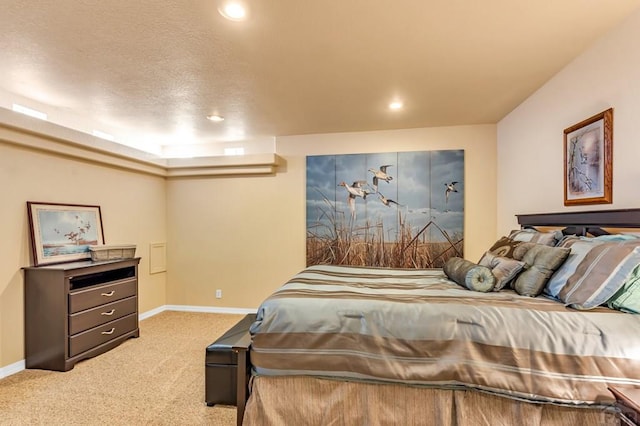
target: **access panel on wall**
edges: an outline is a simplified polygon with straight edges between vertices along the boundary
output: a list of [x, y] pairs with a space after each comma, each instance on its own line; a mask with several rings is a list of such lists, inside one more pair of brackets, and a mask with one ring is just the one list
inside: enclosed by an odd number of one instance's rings
[[307, 248], [307, 265], [324, 264], [416, 268], [441, 268], [450, 257], [463, 255], [464, 191], [464, 150], [441, 150], [433, 151], [307, 156], [306, 205]]

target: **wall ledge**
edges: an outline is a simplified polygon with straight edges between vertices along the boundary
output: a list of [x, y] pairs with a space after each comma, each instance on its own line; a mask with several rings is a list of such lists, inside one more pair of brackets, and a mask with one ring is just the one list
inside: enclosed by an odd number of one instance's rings
[[22, 115], [9, 110], [0, 108], [0, 143], [12, 145], [65, 158], [73, 159], [166, 178], [195, 177], [216, 177], [240, 175], [244, 176], [271, 175], [275, 174], [280, 158], [274, 153], [248, 155], [244, 156], [214, 156], [206, 157], [165, 159], [143, 151], [103, 139], [49, 122]]

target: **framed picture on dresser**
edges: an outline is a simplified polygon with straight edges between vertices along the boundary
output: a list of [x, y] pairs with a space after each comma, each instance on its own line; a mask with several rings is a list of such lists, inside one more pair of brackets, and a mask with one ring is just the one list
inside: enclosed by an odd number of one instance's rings
[[100, 206], [94, 205], [64, 204], [57, 203], [35, 202], [28, 201], [27, 205], [30, 233], [31, 247], [33, 266], [76, 261], [90, 258], [89, 246], [94, 245], [104, 244], [104, 238]]

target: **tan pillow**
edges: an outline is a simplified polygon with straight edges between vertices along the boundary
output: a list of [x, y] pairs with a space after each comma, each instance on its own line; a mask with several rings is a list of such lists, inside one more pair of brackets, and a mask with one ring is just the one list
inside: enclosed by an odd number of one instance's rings
[[556, 247], [552, 247], [540, 244], [527, 243], [519, 247], [515, 254], [520, 255], [522, 251], [524, 253], [520, 259], [526, 264], [523, 270], [512, 283], [512, 286], [518, 294], [533, 297], [540, 295], [549, 279], [555, 270], [559, 268], [568, 256], [570, 252], [570, 248]]
[[525, 265], [525, 263], [521, 261], [505, 257], [497, 256], [490, 252], [486, 252], [480, 260], [479, 265], [488, 267], [497, 280], [493, 291], [498, 291], [506, 287], [517, 275], [521, 271]]
[[512, 257], [517, 260], [521, 261], [529, 250], [537, 245], [536, 243], [524, 242], [519, 245], [515, 247], [512, 253]]
[[497, 241], [489, 248], [489, 252], [490, 252], [497, 256], [503, 257], [512, 258], [514, 249], [522, 243], [521, 241], [516, 241], [504, 236]]

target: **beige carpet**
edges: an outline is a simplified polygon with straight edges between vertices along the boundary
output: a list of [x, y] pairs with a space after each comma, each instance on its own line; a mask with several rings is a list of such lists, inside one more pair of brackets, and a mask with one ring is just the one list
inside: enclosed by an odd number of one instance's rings
[[204, 370], [205, 348], [244, 316], [240, 315], [212, 314], [166, 311], [140, 322], [141, 336], [136, 339], [129, 339], [116, 348], [97, 357], [80, 362], [70, 372], [55, 372], [40, 370], [25, 370], [0, 380], [0, 425], [91, 425], [95, 424], [130, 425], [236, 425], [236, 408], [228, 406], [207, 407], [204, 401]]

